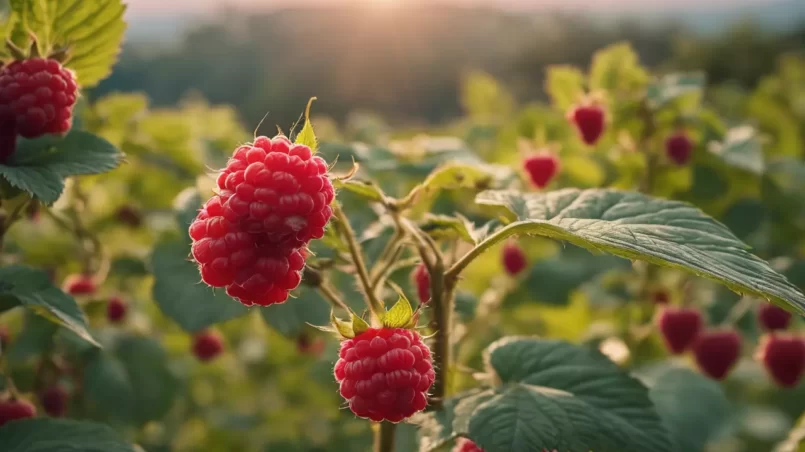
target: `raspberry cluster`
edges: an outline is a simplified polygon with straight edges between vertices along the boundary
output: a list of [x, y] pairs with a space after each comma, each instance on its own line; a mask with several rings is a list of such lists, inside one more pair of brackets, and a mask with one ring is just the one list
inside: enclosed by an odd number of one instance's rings
[[399, 422], [424, 409], [427, 404], [427, 392], [434, 382], [435, 377], [430, 350], [422, 341], [421, 336], [414, 331], [396, 328], [370, 328], [353, 338], [341, 343], [339, 358], [334, 367], [335, 378], [340, 385], [340, 393], [348, 402], [350, 408], [357, 416], [379, 422], [384, 420]]
[[332, 213], [330, 205], [334, 198], [334, 189], [327, 175], [327, 163], [320, 157], [314, 156], [308, 146], [291, 143], [284, 135], [273, 138], [258, 137], [253, 144], [238, 147], [217, 179], [218, 193], [207, 202], [189, 228], [189, 234], [193, 241], [192, 254], [199, 266], [203, 281], [212, 287], [225, 287], [228, 294], [248, 306], [255, 304], [265, 306], [286, 301], [289, 291], [299, 286], [306, 256], [305, 248], [310, 240], [321, 238]]

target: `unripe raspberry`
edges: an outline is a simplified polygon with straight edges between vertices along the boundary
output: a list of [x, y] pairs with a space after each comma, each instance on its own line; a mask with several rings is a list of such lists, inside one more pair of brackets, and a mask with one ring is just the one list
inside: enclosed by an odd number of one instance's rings
[[325, 227], [333, 213], [330, 204], [334, 197], [334, 188], [327, 176], [328, 166], [321, 157], [312, 155], [310, 147], [300, 144], [292, 144], [284, 135], [271, 139], [261, 136], [251, 145], [244, 145], [235, 150], [226, 167], [219, 175], [217, 183], [222, 195], [223, 207], [222, 215], [228, 220], [238, 222], [244, 232], [265, 234], [265, 241], [280, 246], [301, 247], [312, 239], [318, 239], [323, 236]]
[[40, 402], [45, 411], [49, 416], [56, 417], [62, 417], [66, 413], [70, 396], [64, 388], [59, 385], [55, 385], [50, 387], [40, 394]]
[[2, 426], [9, 422], [20, 419], [35, 417], [36, 413], [36, 409], [34, 405], [27, 401], [20, 399], [8, 400], [0, 401], [0, 426]]
[[690, 159], [693, 148], [693, 143], [686, 133], [680, 131], [668, 137], [665, 142], [665, 151], [670, 160], [680, 166], [685, 165]]
[[681, 354], [691, 346], [695, 341], [702, 327], [702, 321], [701, 314], [696, 309], [688, 308], [679, 308], [665, 307], [660, 313], [657, 319], [657, 323], [665, 343], [670, 352], [674, 354]]
[[759, 347], [758, 356], [771, 377], [780, 387], [795, 387], [805, 371], [805, 339], [800, 337], [773, 335], [767, 335], [762, 339]]
[[515, 242], [511, 241], [504, 245], [502, 253], [502, 259], [503, 265], [508, 274], [512, 276], [516, 276], [526, 268], [527, 264], [527, 260], [524, 252]]
[[693, 351], [697, 364], [702, 371], [709, 376], [717, 380], [721, 380], [725, 378], [732, 368], [738, 359], [741, 349], [741, 337], [735, 330], [722, 330], [720, 331], [712, 331], [701, 333], [693, 345]]
[[484, 450], [478, 446], [471, 440], [467, 438], [458, 438], [452, 452], [484, 452]]
[[588, 145], [593, 145], [599, 140], [603, 133], [605, 125], [605, 113], [601, 106], [593, 104], [594, 105], [577, 106], [568, 114], [568, 118], [576, 127], [583, 141]]
[[341, 343], [339, 358], [335, 365], [334, 372], [336, 380], [340, 383], [340, 394], [348, 401], [350, 409], [357, 416], [379, 422], [385, 420], [392, 422], [399, 422], [424, 409], [427, 404], [427, 392], [436, 378], [429, 349], [422, 341], [420, 335], [412, 330], [392, 328], [371, 329]]
[[301, 354], [317, 357], [321, 355], [326, 345], [324, 339], [320, 337], [311, 337], [306, 334], [301, 334], [297, 339], [297, 351]]
[[523, 167], [528, 174], [532, 183], [540, 189], [545, 187], [551, 182], [558, 172], [560, 168], [560, 162], [557, 156], [549, 152], [542, 152], [525, 158], [523, 162]]
[[223, 341], [221, 337], [217, 332], [211, 330], [207, 330], [196, 334], [193, 339], [193, 352], [197, 359], [203, 362], [208, 362], [220, 355], [223, 350]]
[[412, 279], [416, 287], [418, 297], [419, 297], [420, 304], [426, 304], [431, 300], [430, 285], [431, 284], [429, 271], [424, 263], [417, 265], [412, 273]]
[[762, 328], [766, 331], [784, 330], [788, 327], [792, 318], [792, 314], [789, 312], [775, 305], [768, 303], [764, 303], [758, 308], [757, 317]]
[[107, 318], [110, 322], [115, 323], [121, 322], [125, 318], [127, 311], [127, 303], [121, 298], [116, 296], [110, 298], [107, 304]]
[[63, 290], [70, 295], [92, 295], [97, 289], [97, 285], [92, 276], [85, 274], [73, 274], [66, 277], [63, 284]]
[[18, 135], [28, 138], [35, 138], [47, 134], [65, 134], [70, 130], [72, 123], [72, 111], [78, 95], [75, 77], [71, 71], [65, 68], [55, 59], [32, 58], [13, 62], [0, 71], [0, 119], [14, 121]]

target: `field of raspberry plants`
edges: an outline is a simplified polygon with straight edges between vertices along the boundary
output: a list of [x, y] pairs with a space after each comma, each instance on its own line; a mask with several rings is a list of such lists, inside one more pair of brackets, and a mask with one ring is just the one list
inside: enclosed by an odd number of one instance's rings
[[121, 0], [15, 0], [0, 29], [5, 38], [0, 75], [0, 452], [334, 451], [419, 452], [796, 452], [805, 450], [805, 294], [805, 58], [787, 56], [735, 110], [707, 101], [706, 73], [650, 73], [627, 42], [601, 48], [586, 67], [550, 66], [544, 89], [551, 103], [521, 103], [496, 79], [481, 72], [468, 76], [462, 89], [465, 117], [449, 124], [391, 131], [375, 120], [344, 131], [316, 113], [315, 92], [294, 127], [242, 123], [233, 109], [193, 99], [171, 108], [155, 107], [141, 94], [86, 95], [113, 70], [126, 30]]

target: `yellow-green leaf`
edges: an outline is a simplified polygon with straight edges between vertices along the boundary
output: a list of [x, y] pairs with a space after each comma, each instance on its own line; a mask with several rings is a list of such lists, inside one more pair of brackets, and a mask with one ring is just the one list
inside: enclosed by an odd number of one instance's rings
[[356, 336], [368, 330], [370, 326], [365, 320], [353, 312], [352, 315], [352, 331]]
[[355, 338], [355, 331], [354, 333], [352, 323], [341, 320], [336, 317], [334, 312], [331, 312], [331, 322], [333, 326], [340, 335], [345, 338]]
[[308, 146], [315, 153], [318, 148], [318, 143], [310, 118], [310, 110], [312, 102], [316, 100], [316, 97], [311, 97], [308, 103], [305, 112], [305, 125], [297, 136], [295, 142], [297, 144], [302, 144]]
[[560, 110], [566, 110], [578, 102], [584, 93], [584, 84], [585, 78], [581, 71], [574, 67], [562, 65], [549, 67], [547, 72], [546, 89], [552, 100], [553, 105]]
[[409, 326], [414, 314], [409, 300], [400, 292], [400, 298], [384, 315], [382, 319], [383, 326], [390, 328], [405, 328]]
[[643, 87], [648, 83], [649, 77], [645, 69], [640, 65], [637, 54], [628, 43], [617, 43], [598, 51], [594, 56], [589, 78], [590, 87], [593, 91], [601, 90], [613, 93], [638, 89]]

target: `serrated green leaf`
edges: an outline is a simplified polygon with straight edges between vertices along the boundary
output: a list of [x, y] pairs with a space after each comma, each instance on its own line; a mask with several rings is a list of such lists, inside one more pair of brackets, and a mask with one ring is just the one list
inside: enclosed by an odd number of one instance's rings
[[704, 89], [706, 81], [706, 75], [701, 72], [694, 72], [690, 73], [674, 73], [665, 75], [650, 83], [646, 92], [646, 98], [650, 106], [656, 109], [661, 107], [679, 97], [694, 93], [699, 93]]
[[566, 241], [590, 250], [605, 252], [630, 259], [640, 259], [658, 265], [679, 269], [724, 284], [736, 292], [758, 296], [795, 311], [805, 314], [805, 296], [783, 276], [771, 269], [766, 262], [746, 251], [746, 246], [721, 224], [706, 215], [696, 207], [683, 202], [652, 198], [644, 194], [607, 189], [591, 190], [564, 189], [555, 192], [523, 194], [515, 191], [487, 191], [478, 195], [476, 202], [483, 205], [503, 207], [515, 215], [518, 220], [477, 246], [483, 250], [513, 234], [535, 234]]
[[315, 153], [318, 149], [318, 142], [310, 118], [310, 111], [311, 105], [316, 99], [316, 97], [312, 97], [308, 103], [305, 112], [305, 124], [295, 140], [295, 144], [302, 144], [307, 146]]
[[52, 284], [46, 272], [36, 269], [18, 265], [0, 268], [0, 291], [0, 297], [17, 299], [17, 303], [59, 325], [66, 327], [86, 341], [95, 345], [99, 345], [87, 330], [88, 326], [83, 313], [74, 299]]
[[385, 196], [381, 188], [372, 182], [352, 180], [335, 180], [333, 183], [334, 187], [338, 189], [344, 189], [359, 195], [371, 201], [378, 202], [382, 202], [385, 200]]
[[477, 237], [483, 237], [486, 232], [483, 227], [478, 231], [469, 220], [460, 215], [453, 216], [439, 215], [427, 215], [425, 219], [419, 223], [419, 228], [426, 233], [435, 239], [459, 239], [472, 244], [477, 244]]
[[190, 245], [178, 239], [166, 239], [156, 244], [150, 260], [150, 264], [154, 277], [152, 296], [163, 313], [172, 319], [187, 332], [200, 331], [220, 322], [245, 315], [249, 310], [240, 303], [227, 296], [223, 290], [215, 290], [202, 283], [197, 266], [189, 260]]
[[645, 69], [641, 67], [636, 53], [628, 43], [616, 43], [598, 51], [594, 55], [589, 77], [589, 84], [592, 91], [601, 90], [613, 93], [638, 89], [644, 86], [648, 80], [648, 74]]
[[547, 69], [546, 84], [546, 91], [550, 97], [555, 108], [564, 111], [580, 101], [584, 93], [585, 76], [581, 71], [576, 68], [571, 66], [560, 65], [558, 66], [551, 66]]
[[419, 426], [419, 452], [432, 452], [458, 436], [467, 432], [470, 417], [476, 407], [486, 401], [495, 394], [492, 390], [475, 389], [446, 400], [440, 410], [417, 414], [408, 421]]
[[383, 316], [381, 320], [384, 327], [391, 328], [405, 328], [410, 324], [413, 317], [413, 310], [409, 301], [401, 292], [398, 300]]
[[0, 428], [0, 436], [4, 452], [50, 452], [71, 450], [85, 452], [136, 452], [134, 447], [121, 439], [115, 431], [107, 425], [83, 421], [39, 417], [9, 422]]
[[93, 86], [106, 77], [110, 73], [120, 51], [120, 46], [127, 26], [123, 18], [126, 7], [120, 0], [46, 0], [26, 1], [18, 0], [11, 3], [12, 10], [21, 18], [15, 28], [15, 43], [24, 48], [28, 47], [29, 39], [27, 34], [35, 33], [40, 54], [47, 55], [60, 48], [70, 46], [70, 58], [66, 66], [76, 72], [79, 85], [86, 88]]
[[281, 304], [276, 304], [264, 309], [260, 309], [260, 313], [265, 321], [273, 328], [284, 336], [291, 338], [296, 338], [307, 328], [307, 324], [318, 325], [326, 323], [329, 319], [330, 307], [326, 300], [321, 297], [320, 293], [312, 288], [303, 286], [297, 294]]
[[726, 163], [731, 166], [749, 171], [756, 174], [763, 174], [765, 166], [761, 143], [757, 135], [757, 131], [751, 126], [743, 126], [734, 128], [728, 130], [724, 139], [721, 143], [713, 142], [708, 146], [708, 150]]

